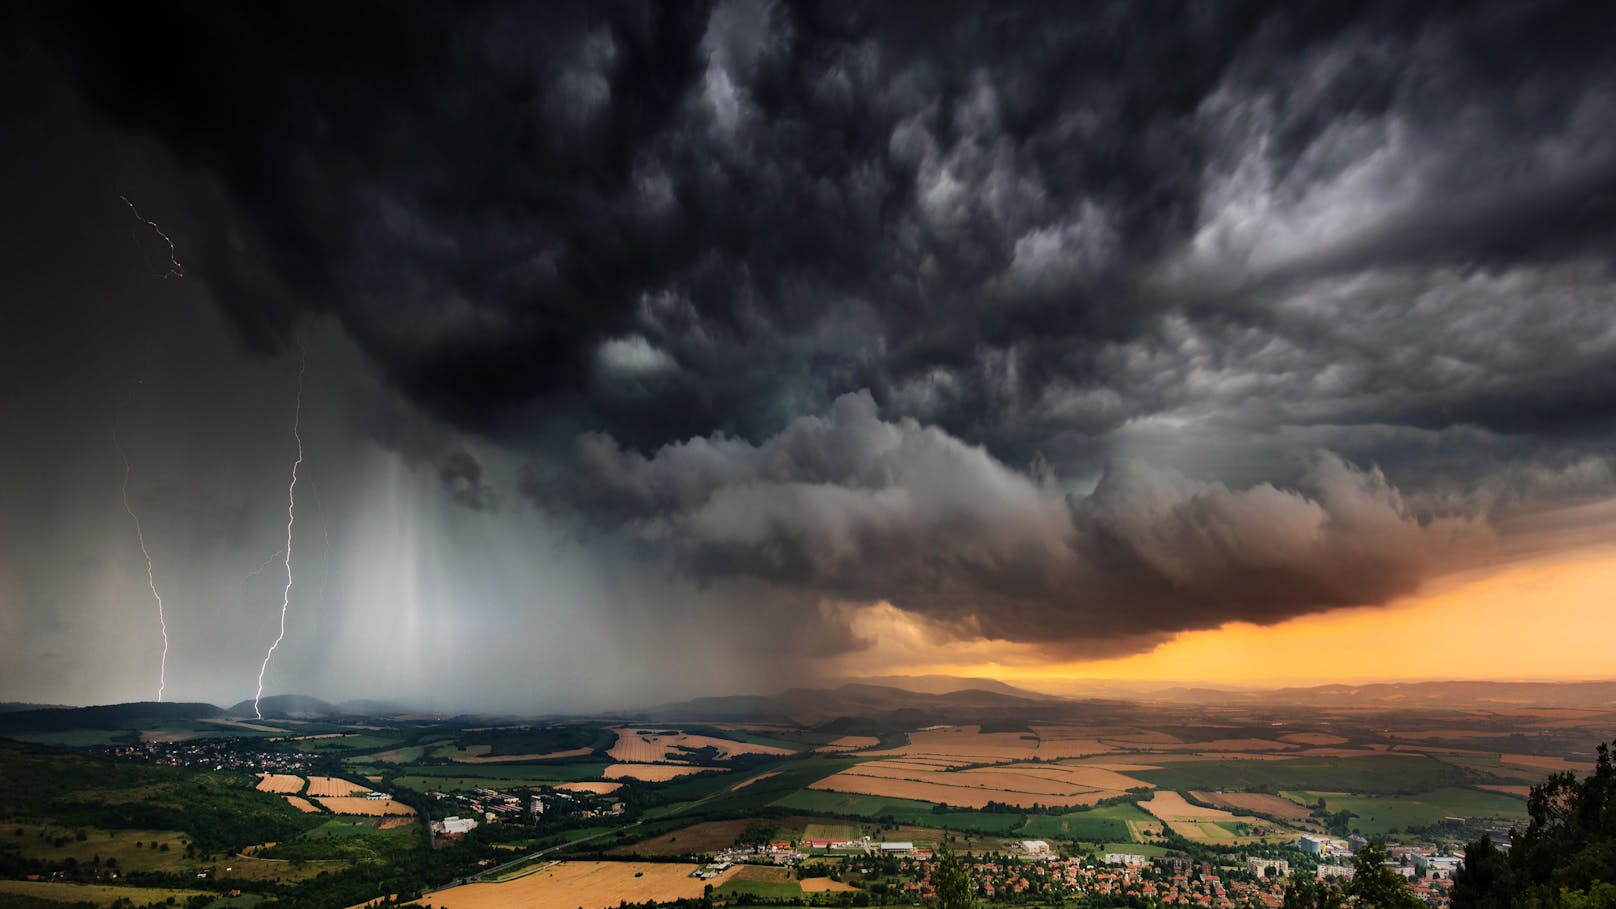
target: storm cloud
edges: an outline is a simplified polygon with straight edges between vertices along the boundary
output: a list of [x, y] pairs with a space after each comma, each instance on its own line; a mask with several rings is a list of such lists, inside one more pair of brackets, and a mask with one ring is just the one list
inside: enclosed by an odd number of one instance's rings
[[536, 502], [606, 532], [622, 533], [699, 578], [758, 578], [840, 601], [884, 601], [967, 635], [1038, 645], [1056, 654], [1091, 656], [1135, 648], [1174, 632], [1239, 620], [1266, 624], [1328, 608], [1379, 603], [1414, 590], [1440, 567], [1489, 542], [1486, 526], [1461, 516], [1421, 519], [1378, 470], [1361, 470], [1326, 452], [1313, 457], [1298, 490], [1264, 484], [1237, 490], [1126, 460], [1112, 465], [1089, 494], [1067, 493], [1048, 480], [1009, 468], [982, 449], [910, 419], [883, 421], [867, 392], [839, 398], [825, 415], [802, 417], [759, 445], [724, 436], [692, 439], [641, 456], [596, 433], [578, 438], [574, 459], [561, 466], [530, 466], [522, 490]]
[[[311, 388], [362, 446], [405, 459], [412, 493], [454, 506], [456, 522], [530, 536], [528, 548], [570, 547], [647, 585], [579, 599], [650, 605], [663, 581], [805, 619], [820, 651], [856, 646], [831, 604], [887, 602], [956, 636], [1024, 642], [1065, 654], [1125, 653], [1186, 630], [1384, 603], [1519, 542], [1536, 515], [1616, 497], [1616, 132], [1616, 61], [1607, 50], [1616, 15], [1596, 3], [873, 4], [724, 0], [714, 3], [219, 5], [10, 4], [0, 59], [10, 77], [3, 203], [25, 226], [5, 259], [32, 295], [7, 308], [19, 335], [74, 337], [69, 322], [106, 334], [58, 356], [25, 349], [5, 364], [12, 387], [48, 388], [59, 364], [202, 360], [182, 413], [206, 412], [208, 380], [283, 363], [307, 333], [325, 331], [343, 370]], [[111, 249], [131, 228], [125, 193], [176, 242], [188, 308], [219, 324], [156, 336], [142, 322], [163, 303], [151, 285], [129, 306], [106, 276], [154, 279], [150, 229], [83, 268], [86, 246]], [[88, 390], [7, 415], [84, 411]]]

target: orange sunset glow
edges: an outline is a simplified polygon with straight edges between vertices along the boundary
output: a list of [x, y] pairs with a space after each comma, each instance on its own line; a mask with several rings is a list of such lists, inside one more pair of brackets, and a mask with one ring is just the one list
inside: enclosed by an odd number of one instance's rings
[[862, 627], [874, 639], [871, 648], [845, 664], [849, 672], [869, 672], [924, 653], [958, 657], [905, 664], [903, 672], [995, 678], [1057, 691], [1072, 680], [1209, 683], [1230, 686], [1468, 678], [1562, 680], [1605, 677], [1610, 672], [1611, 642], [1606, 633], [1612, 594], [1616, 591], [1616, 542], [1464, 571], [1430, 582], [1425, 590], [1386, 604], [1302, 617], [1267, 627], [1235, 622], [1210, 630], [1184, 632], [1149, 651], [1123, 657], [1089, 661], [1046, 661], [1029, 646], [987, 642], [936, 645], [927, 633], [894, 611], [881, 610]]

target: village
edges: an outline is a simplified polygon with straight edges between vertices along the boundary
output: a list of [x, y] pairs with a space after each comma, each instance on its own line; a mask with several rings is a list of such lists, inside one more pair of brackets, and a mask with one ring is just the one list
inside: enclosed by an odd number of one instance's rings
[[[1355, 850], [1367, 844], [1359, 837], [1338, 841], [1307, 835], [1293, 844], [1299, 860], [1294, 870], [1290, 860], [1251, 855], [1236, 863], [1231, 856], [1218, 862], [1120, 852], [1068, 856], [1044, 840], [1026, 840], [1013, 843], [1008, 852], [960, 856], [979, 898], [992, 902], [1041, 902], [1075, 896], [1146, 900], [1154, 904], [1232, 909], [1274, 909], [1282, 905], [1286, 887], [1298, 878], [1351, 879]], [[720, 850], [689, 876], [713, 881], [739, 864], [812, 865], [814, 875], [830, 873], [834, 879], [880, 897], [930, 900], [937, 896], [933, 878], [937, 868], [934, 849], [906, 841], [882, 841], [866, 837], [855, 839], [807, 839]], [[1388, 844], [1386, 866], [1405, 877], [1414, 893], [1435, 909], [1448, 906], [1453, 877], [1462, 865], [1462, 857], [1446, 854], [1437, 846]], [[1322, 859], [1310, 872], [1306, 857]]]

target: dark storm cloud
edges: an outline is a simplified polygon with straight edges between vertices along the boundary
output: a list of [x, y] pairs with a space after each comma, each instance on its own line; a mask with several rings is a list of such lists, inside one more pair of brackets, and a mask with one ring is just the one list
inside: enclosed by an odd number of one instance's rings
[[[1097, 347], [1150, 334], [1156, 318], [1197, 296], [1152, 286], [1218, 212], [1206, 210], [1220, 165], [1260, 161], [1276, 174], [1275, 206], [1297, 203], [1378, 148], [1339, 136], [1345, 126], [1444, 141], [1401, 162], [1425, 177], [1412, 202], [1240, 279], [1277, 279], [1431, 260], [1495, 266], [1586, 251], [1610, 230], [1611, 146], [1594, 131], [1611, 76], [1596, 40], [1600, 15], [1577, 6], [1407, 9], [1123, 4], [1079, 14], [1048, 8], [989, 10], [732, 3], [709, 6], [616, 4], [545, 9], [346, 4], [333, 10], [192, 6], [50, 11], [91, 96], [132, 128], [153, 131], [183, 157], [223, 179], [248, 219], [210, 238], [200, 266], [224, 303], [258, 344], [284, 337], [297, 308], [331, 308], [409, 394], [456, 422], [485, 428], [530, 402], [644, 445], [725, 427], [759, 438], [807, 408], [865, 386], [891, 404], [938, 375], [968, 378], [982, 356], [1016, 356], [1018, 406], [1063, 383], [1108, 386]], [[946, 399], [931, 416], [958, 433], [981, 428], [989, 400], [971, 393]], [[640, 361], [613, 357], [636, 344]]]
[[18, 15], [21, 48], [72, 74], [90, 106], [121, 128], [153, 139], [199, 176], [184, 194], [217, 225], [186, 243], [186, 262], [255, 349], [282, 347], [307, 313], [331, 313], [407, 404], [368, 415], [374, 438], [436, 468], [454, 501], [485, 510], [498, 493], [442, 420], [532, 460], [520, 491], [539, 506], [703, 578], [775, 582], [795, 598], [885, 599], [969, 633], [1095, 651], [1238, 618], [1262, 621], [1398, 596], [1467, 551], [1508, 510], [1609, 496], [1615, 388], [1616, 65], [1606, 46], [1616, 19], [1600, 4], [1114, 4], [1096, 7], [723, 2], [700, 4], [226, 6], [44, 6]]
[[867, 393], [838, 398], [826, 415], [803, 417], [760, 445], [725, 436], [697, 438], [641, 456], [598, 434], [580, 437], [574, 458], [560, 469], [531, 468], [523, 481], [526, 495], [599, 529], [621, 531], [653, 552], [666, 552], [694, 576], [761, 579], [847, 601], [883, 600], [967, 634], [1038, 644], [1055, 653], [1093, 655], [1133, 647], [1171, 632], [1237, 620], [1268, 623], [1327, 608], [1378, 603], [1415, 589], [1424, 578], [1486, 539], [1486, 528], [1465, 518], [1421, 519], [1378, 470], [1362, 471], [1329, 454], [1319, 454], [1307, 466], [1303, 491], [1264, 484], [1238, 490], [1131, 462], [1113, 464], [1090, 495], [1071, 495], [998, 462], [986, 452], [912, 420], [883, 421]]
[[469, 453], [461, 449], [447, 454], [437, 462], [438, 477], [454, 501], [474, 510], [490, 510], [496, 508], [498, 503], [497, 493], [486, 483], [481, 463]]

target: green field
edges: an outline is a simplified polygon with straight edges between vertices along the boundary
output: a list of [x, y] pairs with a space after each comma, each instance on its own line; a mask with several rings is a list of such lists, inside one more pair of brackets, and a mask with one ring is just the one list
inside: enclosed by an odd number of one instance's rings
[[86, 747], [112, 744], [118, 742], [128, 742], [137, 738], [136, 734], [125, 731], [113, 730], [62, 730], [56, 731], [7, 733], [4, 737], [20, 742], [32, 744], [57, 745], [69, 747]]
[[995, 813], [960, 810], [937, 812], [931, 803], [909, 800], [829, 792], [817, 790], [800, 790], [773, 802], [772, 806], [812, 813], [894, 820], [899, 823], [972, 832], [1007, 834], [1023, 821], [1023, 815], [1016, 813]]
[[410, 745], [377, 753], [354, 757], [347, 760], [358, 762], [377, 762], [393, 764], [407, 764], [419, 760], [424, 754], [426, 747], [422, 745]]
[[332, 818], [304, 835], [302, 839], [306, 841], [317, 840], [341, 841], [369, 835], [392, 837], [407, 837], [415, 835], [413, 828], [409, 826], [391, 828], [387, 830], [377, 830], [378, 819], [374, 817], [350, 816], [340, 816]]
[[0, 895], [28, 897], [60, 903], [109, 906], [121, 900], [128, 900], [135, 906], [163, 905], [167, 900], [182, 904], [194, 897], [209, 895], [206, 891], [159, 888], [66, 883], [37, 881], [0, 880]]
[[1298, 758], [1272, 761], [1246, 760], [1189, 761], [1168, 763], [1155, 770], [1135, 771], [1132, 775], [1166, 789], [1215, 789], [1275, 792], [1282, 790], [1343, 791], [1375, 795], [1414, 794], [1440, 788], [1465, 785], [1467, 778], [1463, 770], [1452, 764], [1423, 755], [1391, 754], [1348, 758]]
[[1530, 768], [1514, 765], [1503, 764], [1499, 754], [1491, 753], [1445, 753], [1434, 756], [1442, 761], [1478, 772], [1485, 775], [1487, 783], [1533, 785], [1541, 783], [1543, 779], [1543, 772]]
[[1423, 827], [1438, 823], [1445, 817], [1451, 816], [1482, 820], [1518, 821], [1526, 817], [1526, 806], [1523, 800], [1502, 794], [1463, 788], [1444, 788], [1411, 796], [1403, 795], [1392, 797], [1350, 795], [1346, 796], [1308, 792], [1304, 794], [1311, 802], [1324, 797], [1329, 811], [1349, 810], [1358, 816], [1350, 820], [1350, 827], [1368, 836], [1380, 835], [1412, 826]]
[[771, 899], [781, 899], [800, 898], [803, 894], [800, 884], [796, 880], [778, 882], [772, 881], [742, 880], [733, 880], [714, 890], [714, 895], [722, 897], [747, 896]]
[[[123, 873], [153, 871], [174, 872], [187, 869], [196, 863], [185, 858], [187, 838], [179, 832], [144, 829], [109, 830], [95, 827], [69, 828], [53, 825], [6, 823], [0, 836], [0, 851], [16, 850], [23, 858], [46, 861], [59, 861], [71, 858], [83, 865], [98, 857], [103, 861], [114, 860]], [[79, 831], [85, 832], [85, 840], [76, 839]]]
[[433, 755], [443, 758], [485, 756], [541, 755], [587, 748], [593, 750], [609, 748], [615, 742], [616, 734], [599, 724], [568, 724], [534, 728], [509, 727], [462, 732], [451, 741], [436, 748]]
[[1156, 845], [1142, 844], [1124, 841], [1120, 842], [1098, 843], [1093, 846], [1094, 851], [1102, 856], [1106, 853], [1111, 852], [1134, 854], [1155, 858], [1176, 854], [1181, 854], [1170, 848]]
[[852, 840], [860, 838], [863, 834], [857, 825], [847, 824], [811, 823], [806, 826], [805, 832], [801, 835], [803, 839], [825, 839]]
[[416, 765], [408, 768], [408, 774], [396, 778], [397, 785], [421, 792], [436, 790], [470, 790], [478, 788], [495, 789], [552, 785], [559, 782], [600, 779], [607, 764], [601, 762], [508, 765]]
[[200, 850], [230, 852], [267, 840], [286, 841], [322, 822], [295, 810], [283, 798], [254, 790], [255, 777], [244, 773], [206, 772], [123, 762], [85, 754], [36, 751], [13, 746], [0, 748], [0, 808], [0, 815], [11, 828], [14, 841], [14, 827], [31, 824], [59, 828], [183, 832]]
[[338, 751], [365, 752], [391, 748], [400, 744], [400, 739], [395, 736], [378, 735], [369, 733], [354, 733], [333, 737], [301, 739], [288, 743], [300, 751], [320, 753]]
[[1132, 836], [1128, 826], [1128, 821], [1152, 823], [1157, 820], [1131, 802], [1058, 815], [1031, 815], [1015, 833], [1034, 838], [1083, 841], [1087, 842], [1128, 841]]

